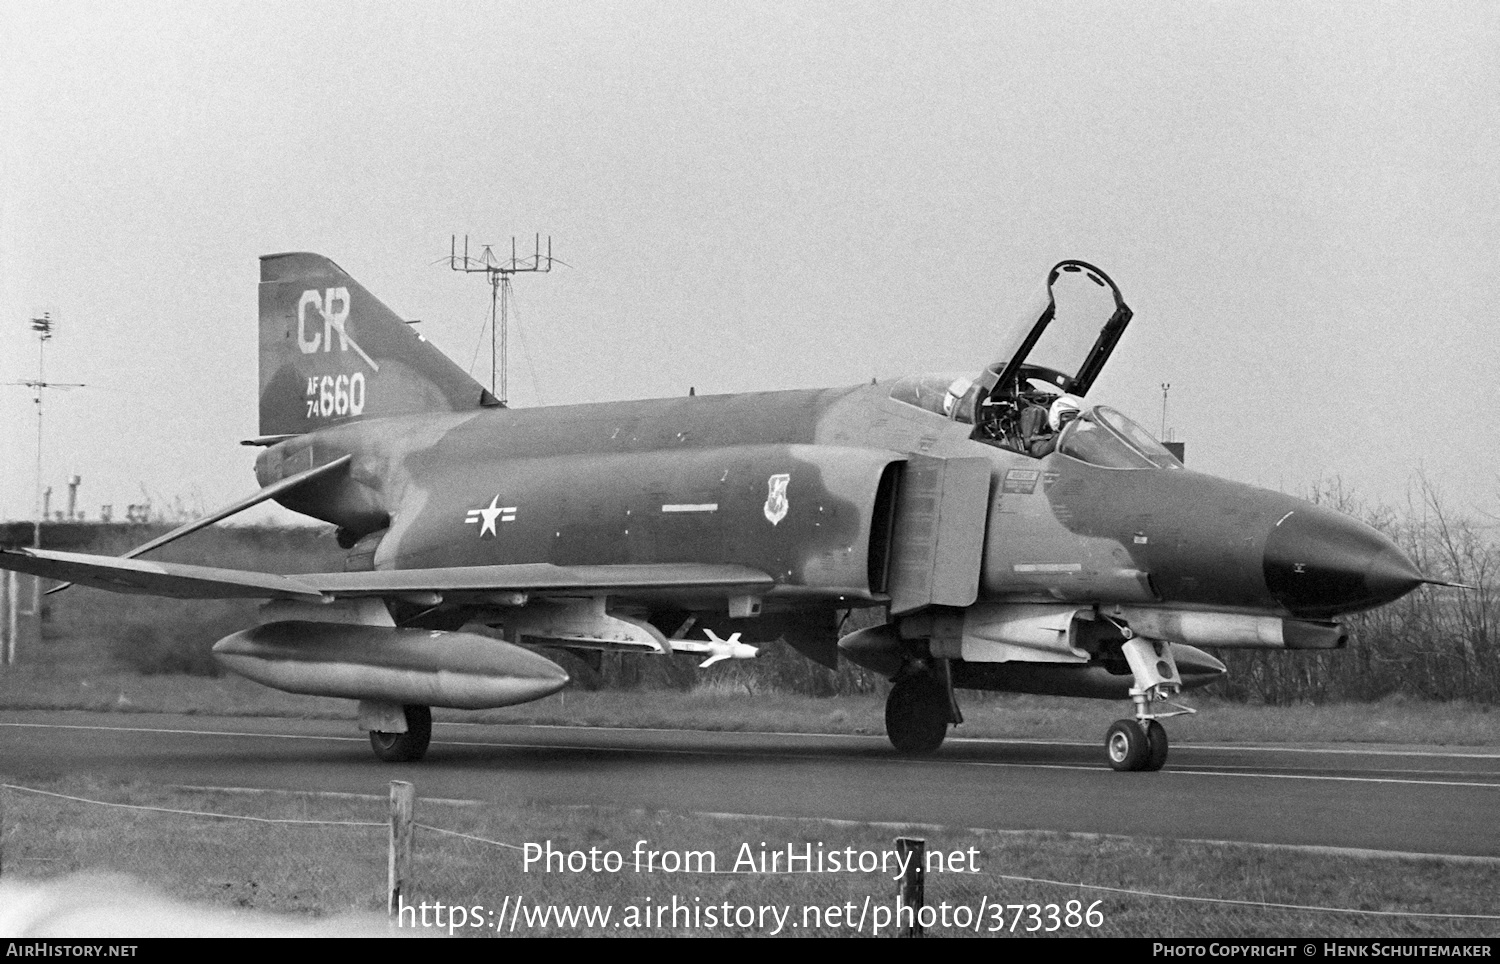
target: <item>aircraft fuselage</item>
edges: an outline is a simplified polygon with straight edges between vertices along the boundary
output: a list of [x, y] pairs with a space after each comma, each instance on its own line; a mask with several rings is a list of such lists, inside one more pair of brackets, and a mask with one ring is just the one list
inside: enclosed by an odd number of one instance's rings
[[[1105, 468], [1058, 453], [1039, 459], [973, 440], [970, 426], [894, 401], [886, 383], [841, 388], [404, 416], [329, 427], [267, 450], [256, 468], [263, 486], [295, 470], [353, 454], [349, 476], [297, 490], [280, 500], [289, 508], [340, 526], [351, 540], [380, 532], [368, 566], [381, 569], [518, 564], [734, 563], [764, 570], [778, 583], [768, 597], [796, 599], [800, 587], [843, 591], [845, 606], [873, 605], [889, 599], [892, 548], [890, 468], [912, 457], [984, 461], [990, 481], [981, 517], [980, 599], [1152, 604], [1317, 619], [1380, 604], [1410, 589], [1385, 537], [1342, 515], [1293, 497], [1187, 470]], [[1293, 542], [1331, 541], [1331, 548], [1294, 558]]]

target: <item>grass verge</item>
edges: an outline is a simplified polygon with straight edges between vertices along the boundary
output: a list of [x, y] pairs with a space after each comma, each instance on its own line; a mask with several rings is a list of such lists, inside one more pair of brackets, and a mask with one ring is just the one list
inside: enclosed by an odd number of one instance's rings
[[[464, 936], [773, 935], [821, 935], [888, 934], [895, 893], [892, 871], [800, 873], [733, 872], [737, 858], [792, 851], [828, 854], [881, 854], [903, 832], [926, 838], [928, 850], [965, 853], [965, 872], [931, 870], [926, 881], [927, 904], [947, 913], [928, 933], [1140, 937], [1500, 937], [1500, 920], [1427, 915], [1495, 915], [1494, 895], [1500, 892], [1500, 862], [1383, 858], [1144, 839], [867, 826], [810, 820], [739, 819], [594, 807], [458, 805], [418, 799], [416, 821], [467, 837], [418, 828], [409, 903], [429, 905], [428, 922], [437, 924], [436, 904], [464, 910], [444, 912], [442, 931]], [[55, 793], [138, 806], [296, 821], [358, 821], [378, 826], [337, 826], [254, 822], [110, 807], [5, 789], [4, 876], [9, 886], [103, 868], [215, 912], [274, 912], [292, 924], [352, 913], [378, 916], [385, 906], [386, 806], [382, 799], [272, 793], [227, 793], [70, 778], [28, 785]], [[663, 854], [712, 853], [715, 873], [636, 870], [635, 841]], [[572, 870], [523, 863], [527, 843], [578, 853]], [[611, 912], [609, 921], [559, 923], [558, 909], [584, 907]], [[608, 871], [610, 851], [620, 854], [620, 870]], [[139, 936], [147, 936], [154, 921], [142, 916]]]

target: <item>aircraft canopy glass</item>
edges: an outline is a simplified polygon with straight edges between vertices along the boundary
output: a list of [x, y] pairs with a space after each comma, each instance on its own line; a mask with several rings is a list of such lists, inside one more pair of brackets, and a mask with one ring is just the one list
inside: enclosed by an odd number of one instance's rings
[[1061, 454], [1101, 467], [1120, 469], [1183, 469], [1183, 465], [1145, 429], [1118, 411], [1105, 406], [1096, 406], [1065, 427], [1057, 447]]
[[975, 403], [981, 387], [966, 375], [949, 373], [905, 376], [896, 382], [889, 395], [893, 399], [957, 421], [972, 423]]
[[1031, 300], [1029, 308], [1002, 338], [998, 360], [987, 368], [983, 379], [990, 390], [1005, 391], [1022, 367], [1040, 369], [1062, 391], [1085, 396], [1133, 316], [1114, 283], [1099, 269], [1080, 261], [1063, 261], [1050, 271], [1044, 288]]
[[974, 415], [975, 439], [1019, 451], [1028, 450], [1021, 419], [1028, 408], [1049, 405], [1055, 396], [1063, 393], [1085, 397], [1133, 316], [1114, 283], [1099, 269], [1080, 261], [1063, 261], [1052, 268], [1032, 310], [1002, 340], [1003, 355], [979, 375], [980, 389]]

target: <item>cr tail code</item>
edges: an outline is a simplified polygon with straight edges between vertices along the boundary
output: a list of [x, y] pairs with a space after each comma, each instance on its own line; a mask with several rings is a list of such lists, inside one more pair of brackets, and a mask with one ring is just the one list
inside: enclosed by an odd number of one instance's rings
[[[353, 350], [377, 373], [380, 367], [352, 338], [346, 328], [351, 308], [348, 287], [330, 287], [323, 292], [313, 289], [304, 290], [298, 302], [297, 319], [297, 337], [299, 350], [304, 354], [333, 351], [333, 334], [338, 334], [339, 352]], [[308, 329], [308, 309], [311, 305], [322, 318], [321, 332], [314, 323], [314, 330], [310, 333]]]

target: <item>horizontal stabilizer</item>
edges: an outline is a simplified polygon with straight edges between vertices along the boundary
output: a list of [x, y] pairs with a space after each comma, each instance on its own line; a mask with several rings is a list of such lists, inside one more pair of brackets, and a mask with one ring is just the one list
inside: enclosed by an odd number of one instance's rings
[[[125, 553], [121, 558], [132, 559], [268, 500], [280, 496], [313, 480], [344, 469], [352, 460], [352, 455], [345, 455], [337, 459], [279, 480], [251, 495], [235, 502], [207, 516], [193, 520]], [[49, 590], [48, 594], [58, 593], [73, 583], [66, 582]]]

